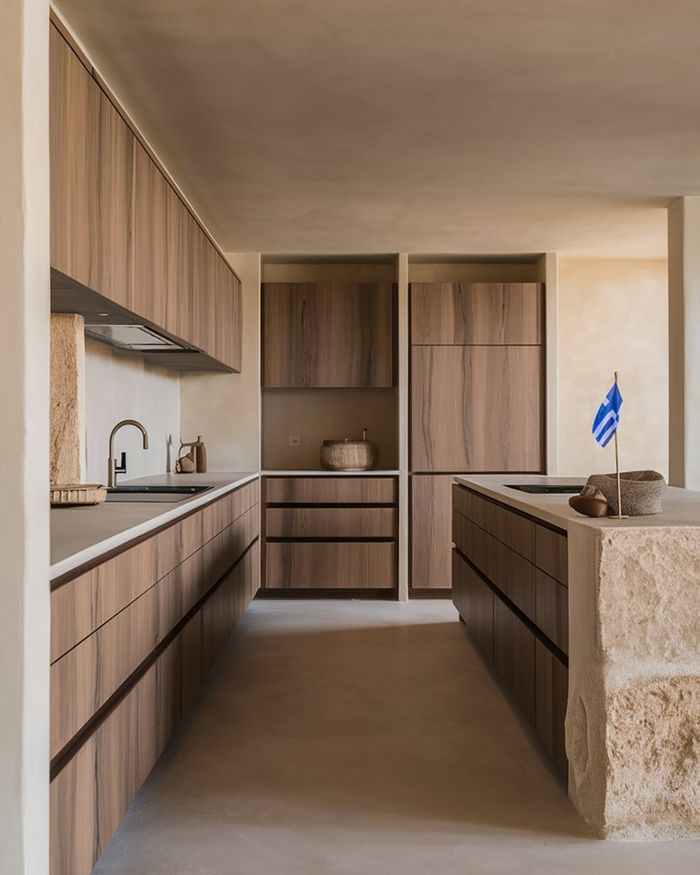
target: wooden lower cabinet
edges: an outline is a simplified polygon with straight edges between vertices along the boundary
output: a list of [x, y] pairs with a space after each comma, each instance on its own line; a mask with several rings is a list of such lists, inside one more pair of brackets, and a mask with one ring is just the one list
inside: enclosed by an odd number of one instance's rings
[[[567, 534], [478, 495], [461, 485], [453, 489], [453, 542], [452, 599], [473, 638], [492, 663], [499, 680], [533, 728], [559, 773], [566, 779], [568, 772], [565, 744], [565, 721], [568, 692], [568, 589], [562, 582], [567, 564]], [[558, 580], [545, 571], [543, 567], [559, 575]]]
[[264, 589], [273, 591], [306, 592], [313, 590], [395, 590], [398, 584], [398, 483], [395, 477], [329, 475], [316, 477], [270, 476], [263, 479], [263, 530], [265, 538]]
[[389, 542], [272, 542], [267, 544], [267, 587], [271, 589], [324, 589], [328, 588], [375, 589], [394, 588], [396, 584], [396, 544]]
[[535, 636], [504, 602], [497, 597], [494, 601], [494, 643], [493, 660], [496, 673], [507, 688], [528, 721], [534, 725], [535, 708]]
[[411, 590], [438, 589], [449, 590], [451, 586], [451, 557], [452, 495], [453, 475], [412, 475], [411, 480]]
[[565, 721], [568, 693], [568, 669], [551, 650], [537, 640], [535, 673], [536, 679], [536, 704], [535, 729], [538, 737], [553, 760], [558, 771], [566, 778], [568, 771], [568, 764], [565, 746]]
[[[60, 622], [62, 609], [68, 619], [85, 617], [85, 599], [95, 595], [92, 632], [66, 651], [62, 650], [76, 633], [75, 621], [69, 637], [62, 637], [51, 670], [51, 737], [52, 777], [50, 788], [51, 845], [51, 875], [88, 875], [113, 834], [133, 798], [168, 741], [178, 720], [196, 696], [198, 689], [260, 585], [258, 484], [254, 481], [102, 564], [113, 566], [107, 576], [99, 576], [96, 568], [63, 584], [51, 594], [61, 609], [51, 615]], [[124, 607], [107, 593], [122, 586], [132, 600]], [[142, 579], [139, 595], [128, 580], [120, 577], [131, 569]], [[174, 562], [175, 566], [153, 584], [153, 577]], [[80, 620], [82, 632], [88, 628], [85, 618]]]
[[492, 661], [494, 652], [494, 595], [492, 590], [456, 550], [452, 552], [452, 597], [461, 617], [485, 655]]

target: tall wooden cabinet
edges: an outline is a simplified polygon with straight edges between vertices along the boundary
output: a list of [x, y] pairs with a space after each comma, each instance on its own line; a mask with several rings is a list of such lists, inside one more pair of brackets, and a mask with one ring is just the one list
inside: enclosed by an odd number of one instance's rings
[[450, 486], [454, 473], [543, 472], [544, 464], [544, 292], [540, 283], [435, 283], [411, 283], [410, 414], [410, 454], [412, 477], [412, 525], [411, 591], [450, 589]]
[[129, 123], [111, 95], [107, 94], [88, 62], [71, 45], [54, 20], [50, 30], [50, 129], [52, 306], [53, 310], [84, 313], [87, 322], [99, 321], [98, 312], [106, 310], [105, 324], [143, 323], [181, 342], [187, 349], [183, 352], [149, 354], [159, 364], [185, 369], [241, 370], [242, 351], [241, 283]]

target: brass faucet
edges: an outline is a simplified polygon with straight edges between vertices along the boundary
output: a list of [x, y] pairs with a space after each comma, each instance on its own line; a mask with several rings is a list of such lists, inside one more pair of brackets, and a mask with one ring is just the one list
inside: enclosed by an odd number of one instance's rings
[[109, 439], [108, 480], [107, 484], [109, 488], [116, 486], [117, 480], [117, 473], [126, 473], [126, 454], [122, 452], [120, 464], [118, 467], [114, 456], [114, 439], [117, 432], [124, 426], [130, 425], [136, 427], [141, 431], [143, 438], [143, 449], [148, 450], [148, 434], [144, 426], [138, 421], [131, 419], [126, 419], [117, 423], [112, 430]]

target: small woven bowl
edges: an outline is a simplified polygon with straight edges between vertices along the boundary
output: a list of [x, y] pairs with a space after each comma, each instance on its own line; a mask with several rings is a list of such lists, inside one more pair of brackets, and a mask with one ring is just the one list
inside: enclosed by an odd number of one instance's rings
[[[620, 487], [622, 506], [622, 514], [630, 516], [637, 516], [657, 514], [662, 512], [662, 496], [666, 485], [663, 475], [655, 471], [646, 470], [642, 471], [620, 472]], [[617, 515], [620, 511], [618, 505], [617, 478], [614, 473], [607, 474], [591, 475], [588, 479], [587, 484], [594, 486], [602, 492], [611, 508], [611, 513]]]

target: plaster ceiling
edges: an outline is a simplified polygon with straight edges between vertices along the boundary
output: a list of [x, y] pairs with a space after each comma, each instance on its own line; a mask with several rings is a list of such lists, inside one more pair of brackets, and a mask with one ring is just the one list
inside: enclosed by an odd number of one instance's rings
[[700, 2], [688, 0], [316, 0], [62, 0], [60, 10], [225, 250], [297, 252], [530, 252], [554, 250], [575, 255], [666, 257], [665, 206], [672, 197], [700, 192]]

